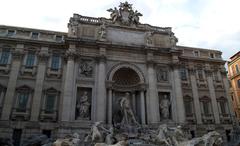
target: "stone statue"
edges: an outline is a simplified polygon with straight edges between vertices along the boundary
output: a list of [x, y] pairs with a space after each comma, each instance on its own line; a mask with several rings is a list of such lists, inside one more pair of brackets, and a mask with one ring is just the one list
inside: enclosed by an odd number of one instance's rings
[[86, 91], [85, 90], [82, 96], [81, 96], [77, 104], [77, 112], [78, 112], [77, 116], [80, 118], [89, 118], [90, 116], [90, 106], [91, 104], [89, 102], [88, 92]]
[[173, 49], [177, 48], [176, 47], [176, 43], [178, 40], [172, 33], [169, 38], [170, 40], [170, 47]]
[[129, 4], [127, 1], [123, 3], [120, 3], [119, 8], [118, 10], [115, 6], [114, 9], [111, 8], [106, 11], [111, 12], [110, 16], [113, 23], [118, 22], [121, 24], [130, 26], [130, 25], [134, 24], [138, 24], [140, 23], [139, 21], [139, 17], [143, 15], [136, 10], [134, 11], [132, 8], [132, 4]]
[[115, 7], [114, 8], [114, 9], [111, 8], [106, 11], [111, 12], [110, 16], [114, 24], [120, 16], [119, 10]]
[[62, 145], [71, 146], [79, 146], [80, 144], [79, 134], [77, 133], [72, 134], [74, 135], [68, 135], [66, 136], [62, 139], [58, 139], [51, 145], [54, 146], [64, 146]]
[[169, 108], [171, 104], [169, 100], [167, 95], [165, 94], [163, 97], [162, 101], [161, 99], [160, 105], [161, 117], [164, 119], [169, 119], [170, 115], [170, 113]]
[[[113, 129], [110, 128], [109, 130], [105, 129], [101, 124], [103, 122], [99, 121], [101, 122], [96, 122], [92, 125], [91, 129], [90, 134], [89, 134], [86, 136], [84, 141], [87, 142], [91, 139], [91, 142], [103, 142], [103, 138], [104, 140], [102, 133], [99, 131], [102, 130], [105, 132], [111, 132], [109, 133], [113, 135]], [[110, 141], [107, 142], [111, 143]], [[110, 138], [110, 135], [109, 136]]]
[[102, 25], [101, 24], [98, 32], [98, 39], [101, 40], [105, 40], [106, 38], [106, 26], [104, 21]]
[[136, 10], [135, 11], [131, 11], [130, 15], [131, 19], [134, 24], [139, 24], [140, 23], [139, 20], [139, 16], [144, 16]]
[[184, 137], [186, 137], [183, 132], [182, 129], [182, 128], [179, 124], [179, 126], [172, 128], [168, 128], [170, 132], [171, 131], [172, 131], [170, 135], [172, 144], [176, 146], [178, 146], [180, 142], [186, 141], [186, 138]]
[[146, 44], [148, 45], [152, 45], [153, 44], [153, 40], [152, 35], [153, 37], [153, 32], [150, 32], [150, 31], [146, 33]]
[[85, 77], [91, 77], [92, 76], [93, 68], [87, 61], [82, 61], [79, 66], [79, 75]]
[[133, 124], [138, 125], [140, 124], [137, 122], [133, 112], [131, 108], [130, 98], [130, 94], [127, 92], [126, 92], [124, 97], [121, 98], [120, 102], [120, 106], [122, 110], [123, 114], [123, 116], [121, 124], [123, 125], [125, 124], [129, 125]]
[[127, 140], [122, 140], [117, 143], [112, 145], [111, 145], [104, 143], [97, 143], [93, 146], [128, 146], [128, 144]]
[[108, 132], [109, 132], [105, 138], [105, 143], [109, 145], [113, 144], [115, 142], [114, 135], [114, 129], [112, 125], [111, 127], [110, 127]]
[[155, 143], [158, 144], [164, 144], [168, 146], [172, 145], [170, 143], [170, 138], [168, 136], [167, 125], [165, 124], [161, 124], [163, 125], [160, 125], [157, 131], [157, 134], [155, 139]]

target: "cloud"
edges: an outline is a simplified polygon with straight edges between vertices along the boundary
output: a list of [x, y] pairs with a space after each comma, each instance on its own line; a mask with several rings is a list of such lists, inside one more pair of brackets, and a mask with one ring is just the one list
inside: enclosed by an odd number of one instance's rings
[[[213, 48], [217, 49], [223, 52], [223, 58], [227, 59], [239, 50], [240, 46], [239, 40], [240, 24], [240, 20], [238, 19], [240, 12], [239, 6], [240, 2], [239, 0], [163, 0], [127, 0], [132, 3], [134, 8], [141, 12], [143, 16], [140, 21], [143, 23], [147, 23], [162, 27], [173, 27], [173, 30], [179, 39], [179, 44], [187, 46]], [[67, 32], [67, 24], [71, 16], [75, 13], [82, 15], [96, 17], [109, 17], [109, 14], [106, 9], [118, 6], [120, 2], [124, 2], [126, 0], [100, 0], [102, 1], [94, 0], [70, 0], [66, 1], [52, 0], [51, 1], [47, 0], [10, 0], [1, 2], [0, 17], [0, 24], [34, 28], [61, 31]]]

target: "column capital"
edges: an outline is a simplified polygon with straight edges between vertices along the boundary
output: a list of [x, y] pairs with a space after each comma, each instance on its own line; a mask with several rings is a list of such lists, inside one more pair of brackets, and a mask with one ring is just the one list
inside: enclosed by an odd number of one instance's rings
[[204, 70], [207, 77], [211, 77], [212, 75], [212, 70], [210, 69], [206, 69]]
[[21, 60], [24, 54], [23, 48], [24, 50], [24, 48], [16, 46], [18, 47], [16, 48], [15, 49], [12, 53], [13, 60], [14, 59], [19, 60]]
[[40, 51], [37, 55], [38, 55], [39, 61], [43, 62], [47, 62], [48, 59], [50, 55], [49, 55], [48, 51], [48, 47], [42, 47]]
[[76, 48], [70, 48], [66, 51], [65, 55], [68, 60], [74, 60], [77, 54], [76, 52]]
[[104, 62], [105, 63], [107, 59], [105, 55], [99, 55], [95, 57], [97, 63], [98, 62]]
[[193, 67], [189, 67], [188, 70], [190, 75], [195, 75], [196, 73], [196, 69]]

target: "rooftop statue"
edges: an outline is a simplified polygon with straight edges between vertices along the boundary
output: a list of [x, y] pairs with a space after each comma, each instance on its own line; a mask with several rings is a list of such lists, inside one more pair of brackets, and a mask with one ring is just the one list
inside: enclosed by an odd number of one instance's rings
[[132, 8], [132, 4], [127, 3], [129, 2], [123, 2], [125, 3], [120, 3], [119, 8], [118, 10], [115, 6], [114, 9], [111, 8], [106, 11], [111, 12], [110, 16], [113, 23], [119, 22], [121, 24], [126, 25], [130, 25], [134, 24], [136, 25], [140, 23], [139, 21], [139, 17], [143, 15], [142, 14], [136, 10], [134, 11]]

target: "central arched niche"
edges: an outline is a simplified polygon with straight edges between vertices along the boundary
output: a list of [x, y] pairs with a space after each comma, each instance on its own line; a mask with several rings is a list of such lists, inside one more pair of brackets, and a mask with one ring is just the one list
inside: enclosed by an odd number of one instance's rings
[[137, 121], [141, 124], [141, 117], [140, 113], [141, 109], [140, 105], [140, 93], [142, 89], [141, 88], [141, 84], [144, 83], [144, 79], [142, 74], [140, 70], [136, 66], [127, 64], [122, 64], [112, 69], [109, 80], [112, 81], [113, 98], [112, 103], [113, 114], [112, 117], [113, 124], [116, 124], [121, 123], [123, 116], [122, 110], [119, 103], [124, 96], [127, 91], [130, 95], [131, 108]]
[[115, 85], [124, 87], [128, 87], [138, 85], [140, 82], [140, 78], [138, 74], [132, 69], [128, 67], [123, 67], [119, 69], [114, 73], [112, 80], [113, 81]]

